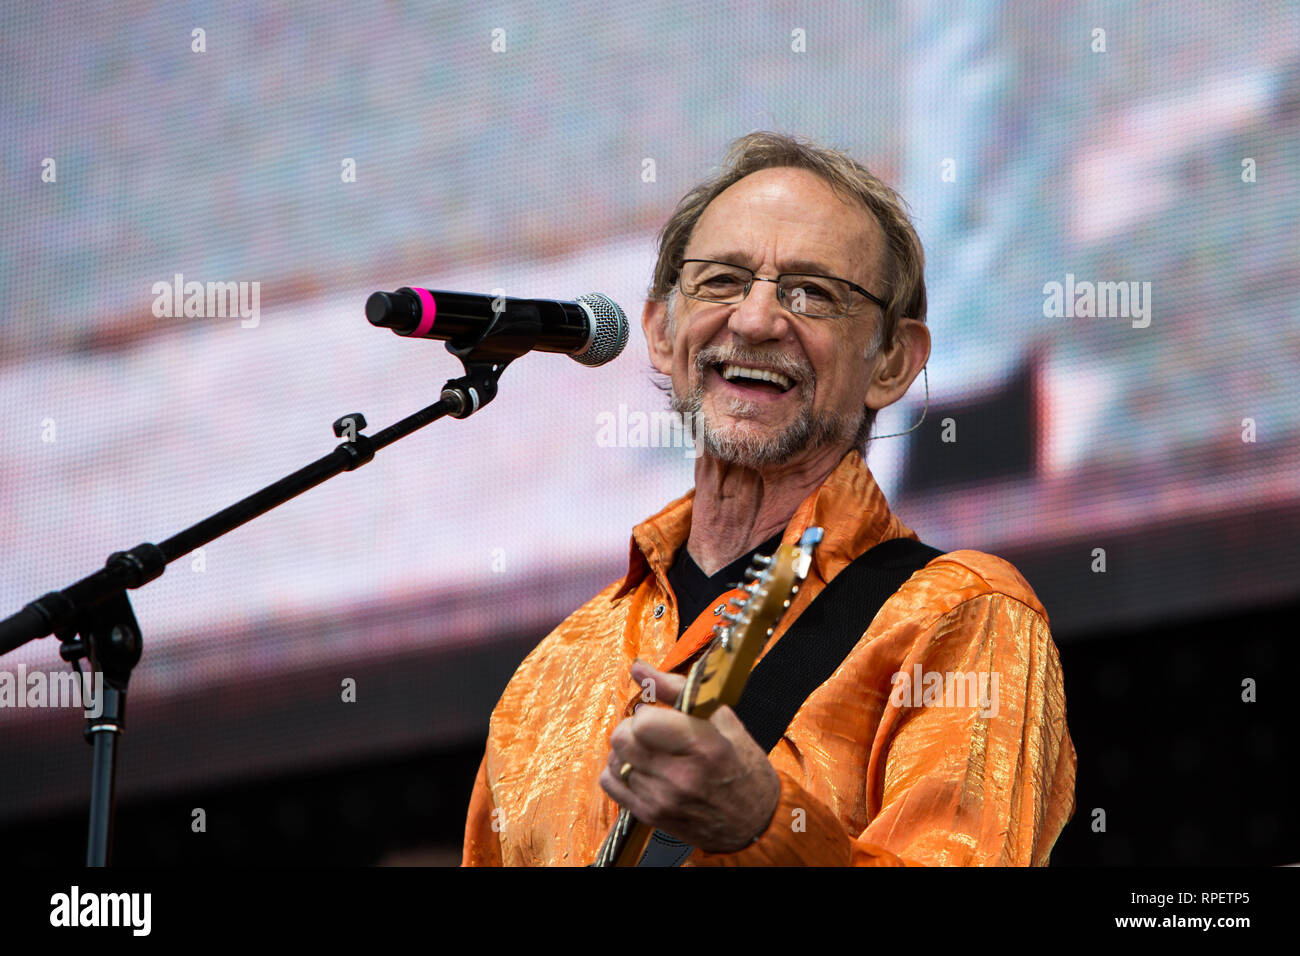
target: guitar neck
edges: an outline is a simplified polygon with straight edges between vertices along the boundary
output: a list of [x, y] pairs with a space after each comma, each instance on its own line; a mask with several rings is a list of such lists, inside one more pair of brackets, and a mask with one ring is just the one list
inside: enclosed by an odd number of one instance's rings
[[[621, 809], [617, 821], [609, 832], [593, 866], [635, 867], [643, 856], [655, 829], [635, 819], [627, 809]], [[708, 656], [708, 652], [690, 668], [685, 684], [674, 709], [697, 716], [704, 716], [692, 704]], [[711, 714], [716, 707], [708, 709]]]
[[[719, 707], [737, 705], [749, 674], [807, 572], [812, 551], [821, 538], [821, 528], [809, 528], [797, 547], [782, 546], [772, 558], [755, 558], [755, 567], [748, 573], [756, 579], [745, 588], [749, 596], [730, 613], [722, 615], [728, 624], [715, 628], [715, 639], [689, 671], [686, 682], [674, 708], [706, 721]], [[616, 822], [609, 832], [593, 866], [637, 866], [654, 832], [653, 827], [636, 820], [626, 809], [622, 809]]]
[[[692, 666], [674, 709], [707, 720], [721, 705], [734, 706], [738, 701], [748, 675], [747, 664], [751, 667], [762, 646], [755, 641], [756, 649], [750, 654], [725, 653], [716, 645], [711, 645], [703, 657]], [[616, 822], [607, 836], [594, 866], [634, 867], [638, 865], [654, 833], [654, 828], [635, 819], [628, 810], [622, 809]]]

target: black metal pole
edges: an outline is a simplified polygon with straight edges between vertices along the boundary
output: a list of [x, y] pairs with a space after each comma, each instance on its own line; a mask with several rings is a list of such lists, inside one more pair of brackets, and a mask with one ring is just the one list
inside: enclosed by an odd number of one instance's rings
[[119, 737], [124, 724], [125, 692], [106, 686], [103, 695], [104, 709], [101, 719], [93, 721], [85, 731], [93, 746], [92, 781], [86, 863], [87, 867], [105, 867], [111, 863], [115, 804], [116, 761]]

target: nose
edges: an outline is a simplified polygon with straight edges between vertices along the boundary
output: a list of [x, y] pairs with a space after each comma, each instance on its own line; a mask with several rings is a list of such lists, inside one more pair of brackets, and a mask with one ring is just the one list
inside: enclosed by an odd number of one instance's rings
[[789, 330], [788, 315], [779, 302], [777, 280], [755, 276], [749, 292], [741, 302], [736, 305], [729, 319], [728, 326], [735, 334], [747, 342], [752, 343], [784, 339]]

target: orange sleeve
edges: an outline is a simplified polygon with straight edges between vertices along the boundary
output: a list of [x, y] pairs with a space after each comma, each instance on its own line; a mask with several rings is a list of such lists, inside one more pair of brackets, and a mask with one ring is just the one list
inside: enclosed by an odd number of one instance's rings
[[904, 865], [900, 859], [880, 848], [857, 844], [827, 806], [809, 794], [787, 773], [778, 770], [781, 787], [779, 802], [768, 827], [755, 843], [743, 850], [728, 854], [696, 851], [689, 860], [696, 866], [805, 866]]
[[468, 810], [463, 851], [462, 866], [502, 866], [500, 841], [498, 833], [493, 830], [493, 810], [491, 793], [487, 781], [486, 752], [477, 774]]
[[865, 774], [870, 824], [859, 835], [848, 832], [833, 811], [788, 774], [781, 771], [781, 799], [767, 830], [747, 849], [731, 854], [694, 853], [691, 862], [697, 865], [1045, 865], [1053, 843], [1074, 811], [1075, 753], [1066, 728], [1063, 680], [1057, 652], [1043, 615], [1014, 598], [995, 593], [964, 601], [919, 635], [897, 672], [965, 673], [987, 674], [989, 694], [973, 707], [901, 693], [887, 704], [875, 732], [870, 767], [846, 768], [836, 789], [847, 790]]

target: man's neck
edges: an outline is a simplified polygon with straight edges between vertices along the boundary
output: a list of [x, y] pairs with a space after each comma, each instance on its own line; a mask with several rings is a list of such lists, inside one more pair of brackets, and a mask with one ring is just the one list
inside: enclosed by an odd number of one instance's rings
[[690, 556], [706, 575], [711, 575], [785, 528], [797, 508], [835, 469], [849, 449], [842, 447], [824, 447], [786, 463], [758, 470], [744, 468], [720, 462], [707, 455], [698, 458], [695, 467], [695, 489], [690, 532], [687, 545]]

